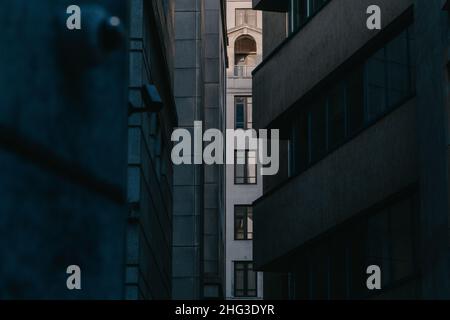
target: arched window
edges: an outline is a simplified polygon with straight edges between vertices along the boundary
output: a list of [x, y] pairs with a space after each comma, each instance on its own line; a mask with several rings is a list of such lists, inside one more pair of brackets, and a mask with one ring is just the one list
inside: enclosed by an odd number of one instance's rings
[[[256, 55], [256, 41], [250, 36], [245, 35], [247, 36], [240, 36], [236, 41], [234, 45], [234, 52], [235, 56], [240, 56], [245, 58], [250, 55]], [[240, 60], [235, 60], [238, 61]]]
[[243, 35], [238, 38], [235, 42], [234, 54], [235, 62], [235, 76], [246, 76], [240, 73], [246, 73], [248, 67], [253, 67], [256, 65], [257, 53], [257, 46], [256, 42], [253, 37], [247, 35]]
[[257, 50], [257, 47], [256, 42], [251, 36], [245, 35], [241, 36], [236, 40], [235, 45], [235, 54], [256, 54]]

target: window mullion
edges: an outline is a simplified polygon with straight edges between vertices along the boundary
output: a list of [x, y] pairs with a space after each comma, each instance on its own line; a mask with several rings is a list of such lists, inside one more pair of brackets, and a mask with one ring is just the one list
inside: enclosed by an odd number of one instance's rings
[[244, 217], [244, 240], [248, 240], [248, 222], [247, 224], [248, 215], [247, 208], [245, 212], [243, 219]]

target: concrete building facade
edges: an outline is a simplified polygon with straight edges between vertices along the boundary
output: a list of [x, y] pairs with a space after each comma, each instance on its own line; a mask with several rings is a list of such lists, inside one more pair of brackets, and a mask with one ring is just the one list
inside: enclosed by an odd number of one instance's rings
[[[182, 165], [174, 167], [174, 183], [173, 258], [173, 295], [173, 299], [213, 299], [223, 297], [223, 285], [224, 273], [223, 269], [224, 249], [224, 192], [223, 188], [224, 170], [220, 166]], [[191, 1], [175, 0], [175, 98], [180, 121], [178, 125], [194, 134], [194, 121], [201, 121], [202, 129], [215, 128], [222, 130], [225, 124], [225, 71], [227, 62], [226, 49], [227, 40], [226, 36], [225, 3], [219, 0], [197, 0]]]
[[[407, 0], [390, 1], [314, 0], [274, 1], [270, 0], [253, 0], [253, 7], [263, 11], [264, 27], [272, 32], [263, 33], [264, 61], [254, 72], [253, 83], [254, 124], [256, 128], [276, 128], [282, 130], [281, 169], [278, 176], [264, 178], [264, 195], [254, 203], [255, 228], [254, 257], [257, 269], [264, 272], [264, 298], [331, 299], [449, 298], [448, 197], [448, 14], [443, 8], [447, 1]], [[368, 30], [366, 8], [376, 4], [381, 10], [382, 30]], [[382, 283], [381, 290], [370, 290], [366, 285], [368, 267], [374, 265], [380, 267]]]
[[[262, 195], [262, 177], [254, 166], [252, 170], [235, 170], [235, 166], [229, 165], [226, 169], [226, 241], [225, 245], [226, 249], [225, 269], [226, 273], [226, 299], [261, 299], [263, 295], [263, 273], [256, 274], [253, 270], [253, 254], [252, 250], [253, 228], [253, 215], [252, 202]], [[251, 129], [253, 120], [252, 109], [252, 72], [262, 58], [262, 13], [252, 10], [252, 1], [228, 0], [227, 5], [228, 48], [229, 66], [227, 70], [227, 92], [226, 129]]]
[[[1, 23], [5, 42], [1, 44], [1, 82], [0, 151], [1, 173], [0, 194], [2, 214], [0, 251], [5, 260], [0, 269], [1, 288], [0, 297], [6, 299], [180, 299], [220, 298], [224, 296], [224, 167], [196, 165], [174, 168], [171, 159], [171, 135], [174, 128], [181, 127], [193, 130], [194, 120], [202, 120], [204, 129], [225, 127], [226, 37], [225, 3], [219, 0], [140, 0], [80, 1], [81, 30], [71, 30], [66, 27], [67, 9], [73, 2], [44, 0], [39, 2], [8, 0], [0, 4]], [[68, 266], [80, 266], [82, 290], [67, 290]], [[20, 29], [21, 41], [16, 37]]]
[[129, 2], [130, 21], [129, 28], [129, 92], [128, 145], [128, 218], [126, 245], [125, 298], [130, 299], [170, 299], [172, 294], [172, 236], [173, 168], [171, 157], [172, 144], [171, 139], [173, 128], [177, 126], [177, 116], [174, 95], [174, 6], [172, 1], [155, 1], [133, 0]]

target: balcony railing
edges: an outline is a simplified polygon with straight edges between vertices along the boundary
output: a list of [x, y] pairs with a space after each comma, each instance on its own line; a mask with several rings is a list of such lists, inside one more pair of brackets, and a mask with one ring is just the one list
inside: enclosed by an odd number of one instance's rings
[[238, 65], [233, 67], [235, 68], [234, 69], [233, 76], [237, 78], [250, 78], [252, 77], [252, 73], [256, 66]]

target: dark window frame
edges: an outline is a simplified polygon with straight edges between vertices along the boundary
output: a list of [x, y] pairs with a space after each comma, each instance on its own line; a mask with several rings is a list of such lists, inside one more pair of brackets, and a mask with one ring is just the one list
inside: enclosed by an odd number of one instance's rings
[[[234, 240], [237, 241], [249, 241], [253, 240], [254, 236], [254, 232], [253, 225], [251, 231], [249, 231], [249, 227], [248, 224], [249, 214], [251, 215], [251, 219], [253, 222], [253, 207], [250, 205], [235, 205], [234, 208]], [[246, 209], [245, 213], [243, 217], [244, 224], [243, 229], [243, 238], [241, 239], [238, 238], [237, 221], [237, 213], [238, 213], [237, 209]], [[248, 236], [251, 235], [251, 237]]]
[[[258, 295], [258, 273], [254, 269], [254, 261], [233, 261], [234, 277], [234, 297], [239, 298], [256, 298]], [[243, 265], [243, 276], [244, 288], [240, 289], [237, 288], [237, 272], [242, 270], [237, 270], [237, 267], [239, 264]], [[255, 288], [248, 288], [249, 270], [250, 270], [249, 265], [252, 265], [251, 271], [255, 273]], [[249, 291], [254, 291], [254, 294], [249, 294]], [[238, 290], [243, 292], [242, 294], [238, 294]]]
[[[253, 115], [253, 98], [252, 96], [244, 95], [234, 96], [234, 128], [237, 129], [241, 129], [245, 130], [252, 129], [253, 127], [253, 121], [252, 116], [248, 116], [251, 111], [251, 115]], [[237, 109], [238, 101], [239, 99], [243, 99], [243, 117], [244, 115], [243, 123], [243, 127], [241, 128], [237, 126]]]

